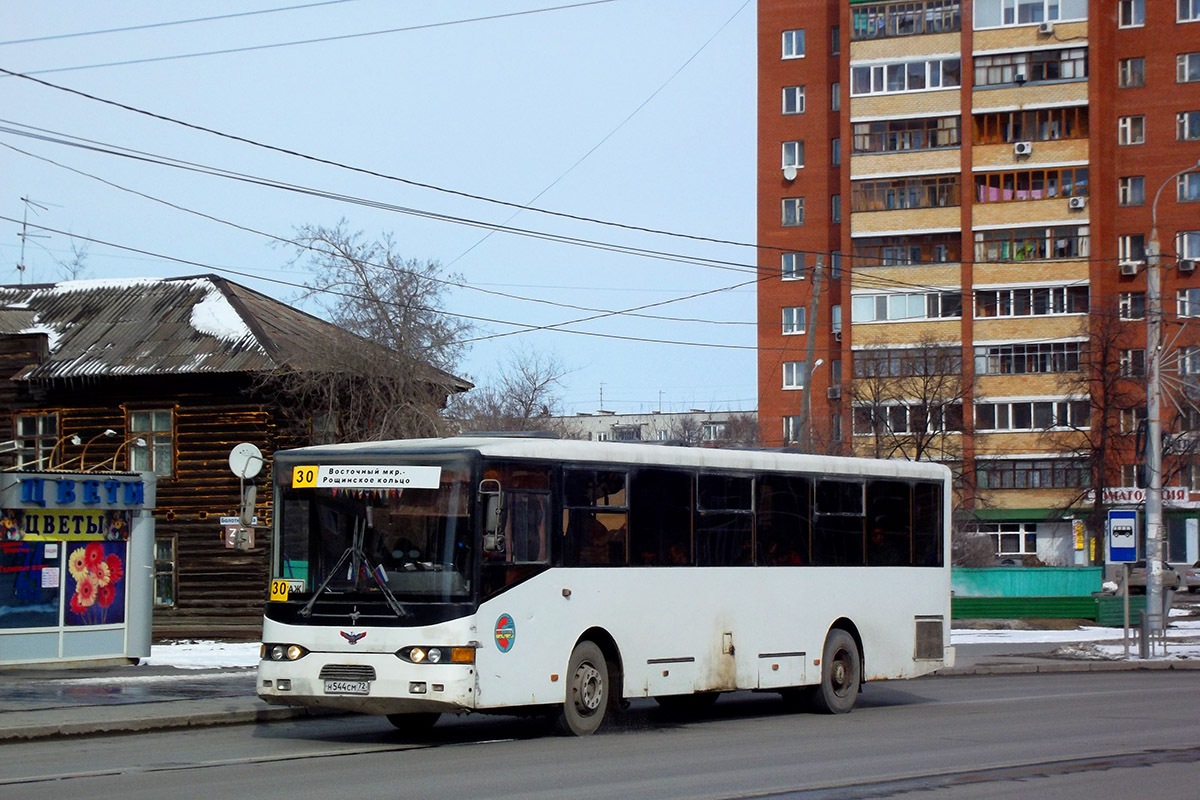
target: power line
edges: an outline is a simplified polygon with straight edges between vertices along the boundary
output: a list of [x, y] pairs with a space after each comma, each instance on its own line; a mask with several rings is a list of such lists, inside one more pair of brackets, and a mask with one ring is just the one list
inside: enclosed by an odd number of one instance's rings
[[212, 16], [96, 30], [50, 35], [5, 41], [0, 41], [0, 46], [4, 46], [100, 35], [183, 25], [195, 23], [216, 21], [282, 12], [300, 10], [349, 2], [357, 2], [357, 0], [324, 0], [319, 2], [284, 7], [232, 13]]

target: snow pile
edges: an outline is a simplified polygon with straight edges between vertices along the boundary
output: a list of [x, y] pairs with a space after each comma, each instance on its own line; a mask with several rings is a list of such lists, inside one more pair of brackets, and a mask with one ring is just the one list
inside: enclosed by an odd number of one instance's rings
[[142, 660], [141, 664], [153, 666], [166, 666], [181, 669], [203, 669], [249, 667], [256, 667], [259, 660], [260, 644], [256, 642], [251, 643], [239, 642], [223, 642], [199, 640], [153, 643], [150, 657]]

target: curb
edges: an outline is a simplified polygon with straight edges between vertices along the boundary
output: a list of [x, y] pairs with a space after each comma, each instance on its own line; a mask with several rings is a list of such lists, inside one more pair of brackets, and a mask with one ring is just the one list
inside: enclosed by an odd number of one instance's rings
[[981, 675], [1037, 674], [1133, 671], [1195, 671], [1200, 670], [1200, 660], [1174, 661], [1149, 661], [1094, 661], [1082, 662], [1078, 661], [1047, 664], [997, 664], [947, 668], [935, 671], [931, 675], [937, 677], [957, 677]]

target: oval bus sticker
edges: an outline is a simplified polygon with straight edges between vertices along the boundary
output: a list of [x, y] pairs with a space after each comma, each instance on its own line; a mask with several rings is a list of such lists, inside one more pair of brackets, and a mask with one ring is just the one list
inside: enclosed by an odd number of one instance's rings
[[502, 614], [497, 620], [495, 625], [494, 636], [496, 644], [501, 653], [505, 653], [511, 650], [515, 642], [515, 623], [512, 617], [507, 614]]

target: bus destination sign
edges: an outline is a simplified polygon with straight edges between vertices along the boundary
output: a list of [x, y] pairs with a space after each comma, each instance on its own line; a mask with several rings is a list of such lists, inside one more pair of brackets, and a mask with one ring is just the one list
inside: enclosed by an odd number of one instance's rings
[[301, 465], [293, 468], [292, 488], [344, 488], [435, 489], [439, 487], [441, 467], [432, 466], [365, 465]]

